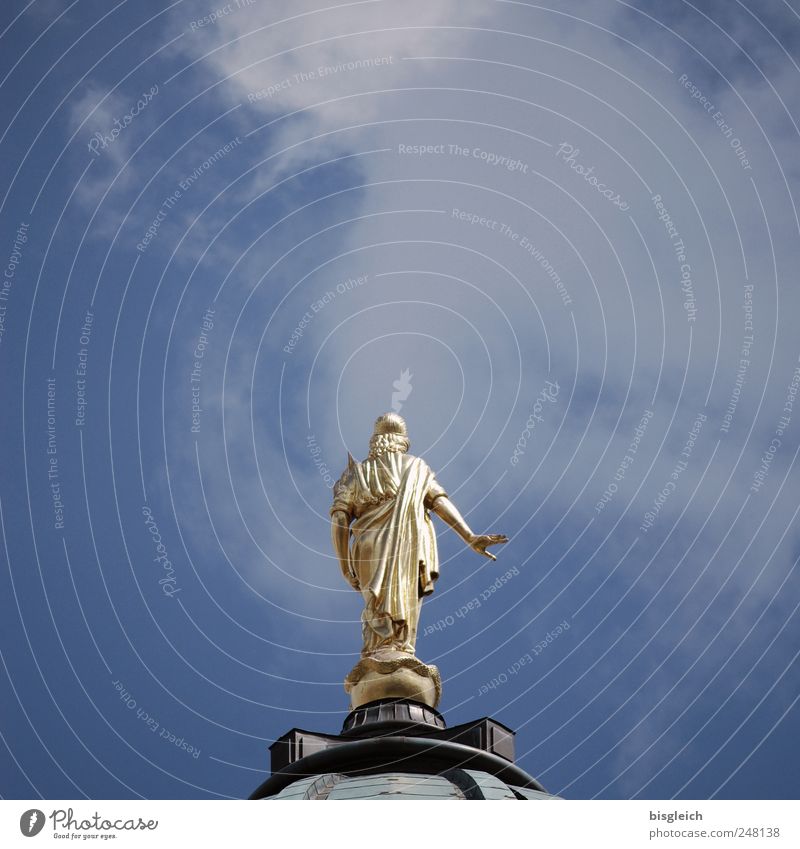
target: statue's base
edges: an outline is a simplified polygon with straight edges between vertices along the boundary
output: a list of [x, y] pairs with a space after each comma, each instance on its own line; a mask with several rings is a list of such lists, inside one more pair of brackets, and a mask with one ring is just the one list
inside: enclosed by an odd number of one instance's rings
[[294, 728], [282, 736], [270, 747], [272, 775], [251, 795], [251, 799], [510, 799], [544, 800], [552, 799], [539, 782], [514, 763], [514, 732], [496, 720], [487, 717], [449, 728], [438, 711], [418, 702], [389, 698], [356, 708], [346, 717], [341, 733], [337, 735]]
[[345, 678], [344, 686], [351, 699], [351, 709], [355, 710], [363, 705], [382, 699], [404, 699], [414, 701], [435, 709], [438, 705], [441, 697], [441, 680], [437, 667], [425, 664], [413, 655], [395, 650], [384, 650], [362, 658]]

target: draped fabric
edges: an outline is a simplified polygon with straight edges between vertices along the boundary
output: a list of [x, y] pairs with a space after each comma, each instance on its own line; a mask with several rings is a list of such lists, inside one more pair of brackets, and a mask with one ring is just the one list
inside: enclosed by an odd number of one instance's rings
[[434, 498], [446, 494], [436, 481], [433, 472], [422, 459], [398, 452], [391, 452], [357, 463], [352, 461], [334, 490], [334, 502], [331, 512], [342, 510], [354, 519], [351, 528], [350, 564], [366, 603], [362, 618], [365, 654], [387, 648], [413, 653], [422, 596], [432, 593], [438, 574], [438, 558], [435, 535], [428, 509]]

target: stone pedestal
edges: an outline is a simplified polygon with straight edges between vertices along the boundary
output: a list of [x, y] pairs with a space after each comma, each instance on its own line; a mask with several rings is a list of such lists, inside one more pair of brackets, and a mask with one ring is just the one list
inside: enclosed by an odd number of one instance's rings
[[355, 710], [365, 704], [383, 699], [404, 699], [418, 702], [433, 708], [438, 706], [441, 696], [441, 680], [437, 667], [425, 664], [413, 655], [395, 650], [385, 650], [362, 658], [345, 678], [344, 686], [351, 699], [351, 709]]

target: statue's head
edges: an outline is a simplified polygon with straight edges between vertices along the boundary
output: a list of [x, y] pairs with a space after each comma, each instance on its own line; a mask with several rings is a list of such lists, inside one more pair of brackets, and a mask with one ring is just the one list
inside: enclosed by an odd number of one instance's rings
[[396, 413], [390, 412], [379, 416], [376, 420], [370, 443], [369, 457], [376, 457], [386, 453], [395, 452], [404, 453], [408, 451], [410, 444], [408, 439], [406, 423], [402, 417]]

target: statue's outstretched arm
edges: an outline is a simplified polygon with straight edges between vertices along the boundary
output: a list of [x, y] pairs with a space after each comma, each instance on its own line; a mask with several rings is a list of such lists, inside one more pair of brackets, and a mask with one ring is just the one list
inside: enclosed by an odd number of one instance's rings
[[488, 546], [505, 543], [509, 540], [505, 535], [491, 534], [482, 535], [474, 534], [458, 510], [448, 497], [443, 495], [436, 498], [431, 506], [431, 510], [451, 527], [472, 549], [492, 560], [496, 560], [496, 556], [487, 550]]
[[350, 517], [342, 510], [335, 510], [331, 518], [332, 522], [331, 529], [333, 547], [337, 555], [343, 576], [354, 589], [359, 590], [357, 580], [350, 563], [349, 550], [349, 541], [350, 533], [349, 529]]

